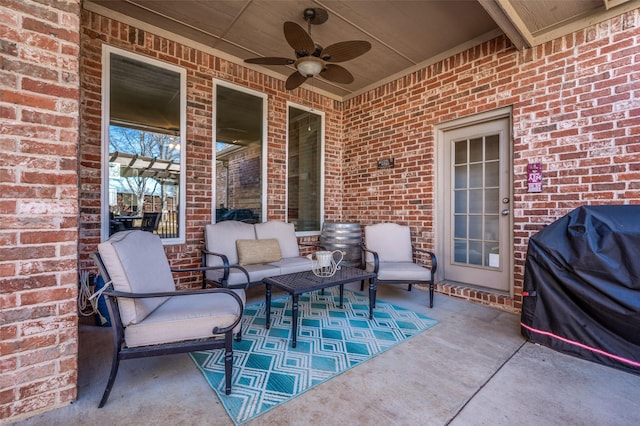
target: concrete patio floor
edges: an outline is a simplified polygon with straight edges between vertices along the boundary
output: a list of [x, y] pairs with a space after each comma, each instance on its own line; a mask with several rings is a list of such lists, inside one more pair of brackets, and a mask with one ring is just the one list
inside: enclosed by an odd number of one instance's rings
[[[634, 375], [569, 356], [526, 342], [519, 332], [520, 316], [436, 294], [434, 309], [428, 309], [428, 293], [416, 288], [409, 294], [404, 286], [380, 286], [378, 294], [380, 299], [424, 313], [441, 321], [438, 325], [378, 356], [330, 380], [251, 421], [247, 425], [602, 425], [640, 425], [640, 375]], [[15, 423], [22, 425], [224, 425], [233, 424], [217, 397], [187, 354], [122, 361], [110, 398], [104, 408], [97, 409], [110, 369], [111, 345], [109, 329], [93, 325], [80, 325], [80, 346], [78, 400], [74, 404]], [[252, 288], [248, 294], [249, 301], [264, 299], [263, 288]], [[358, 290], [359, 286], [351, 284], [350, 289]]]

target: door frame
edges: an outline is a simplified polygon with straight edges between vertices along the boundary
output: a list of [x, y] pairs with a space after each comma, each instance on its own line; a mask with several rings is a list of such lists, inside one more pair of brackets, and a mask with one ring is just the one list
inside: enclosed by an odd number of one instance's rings
[[[435, 239], [434, 237], [436, 253], [444, 253], [445, 247], [445, 213], [448, 209], [437, 207], [444, 206], [445, 194], [445, 173], [450, 173], [449, 164], [445, 164], [445, 134], [449, 131], [507, 118], [509, 120], [508, 145], [508, 167], [511, 171], [508, 187], [509, 198], [512, 200], [510, 210], [507, 240], [513, 248], [513, 219], [514, 213], [513, 183], [514, 179], [513, 168], [513, 128], [512, 107], [509, 106], [441, 123], [434, 126], [435, 138], [435, 148], [436, 158], [434, 182], [436, 191], [434, 199], [436, 208], [434, 213]], [[508, 295], [512, 298], [514, 294], [514, 253], [512, 248], [504, 260], [510, 265], [511, 271], [509, 275], [509, 286]], [[444, 281], [446, 265], [442, 264], [438, 269], [435, 277], [437, 281]], [[492, 292], [491, 288], [485, 291]], [[503, 293], [496, 290], [495, 293]], [[471, 285], [469, 287], [477, 288]]]

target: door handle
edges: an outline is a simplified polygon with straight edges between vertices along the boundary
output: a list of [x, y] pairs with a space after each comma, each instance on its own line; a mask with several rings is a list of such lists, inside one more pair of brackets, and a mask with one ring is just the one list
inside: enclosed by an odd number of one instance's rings
[[509, 209], [505, 209], [501, 211], [501, 214], [504, 216], [508, 216], [510, 213]]

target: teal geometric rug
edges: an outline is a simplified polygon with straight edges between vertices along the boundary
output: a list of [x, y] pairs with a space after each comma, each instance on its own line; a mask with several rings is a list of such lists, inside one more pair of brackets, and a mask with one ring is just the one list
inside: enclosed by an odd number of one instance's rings
[[289, 294], [271, 301], [271, 329], [265, 329], [265, 302], [250, 304], [245, 307], [243, 319], [243, 335], [241, 343], [234, 341], [234, 358], [232, 390], [230, 395], [224, 394], [224, 350], [194, 352], [190, 355], [220, 399], [234, 423], [240, 425], [402, 342], [435, 325], [438, 321], [421, 314], [377, 300], [373, 321], [368, 318], [368, 294], [353, 292], [345, 289], [343, 309], [339, 307], [338, 287], [326, 288], [323, 296], [320, 291], [299, 295], [299, 321], [297, 347], [291, 348], [291, 303]]

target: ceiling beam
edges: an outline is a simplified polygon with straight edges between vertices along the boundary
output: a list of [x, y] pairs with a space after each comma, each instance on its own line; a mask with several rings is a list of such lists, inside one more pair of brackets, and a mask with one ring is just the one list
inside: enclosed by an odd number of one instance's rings
[[478, 0], [479, 3], [491, 17], [501, 29], [518, 50], [522, 50], [534, 46], [534, 38], [528, 30], [526, 26], [508, 0]]
[[608, 10], [612, 8], [627, 2], [630, 0], [602, 0], [606, 9]]

